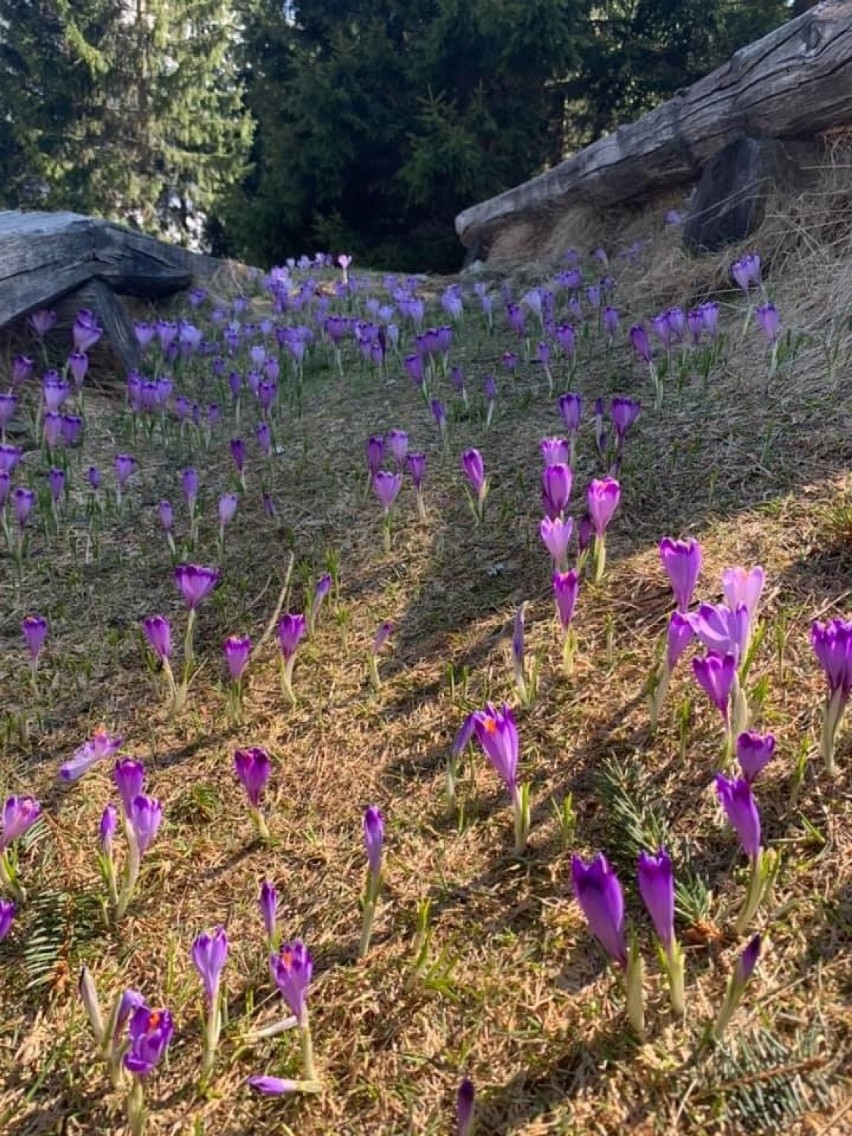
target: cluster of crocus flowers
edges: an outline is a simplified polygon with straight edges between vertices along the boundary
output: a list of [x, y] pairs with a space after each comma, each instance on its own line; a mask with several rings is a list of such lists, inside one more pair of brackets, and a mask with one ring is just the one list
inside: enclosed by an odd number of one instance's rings
[[206, 1080], [212, 1070], [218, 1045], [222, 1022], [221, 1001], [221, 975], [229, 953], [229, 942], [224, 928], [219, 926], [212, 932], [203, 932], [194, 940], [191, 950], [191, 959], [203, 983], [205, 999], [204, 1054], [202, 1066], [202, 1079]]
[[481, 454], [475, 447], [465, 451], [462, 455], [461, 462], [463, 470], [468, 481], [469, 489], [466, 488], [466, 494], [472, 512], [477, 523], [482, 524], [484, 520], [485, 504], [488, 492], [488, 482], [486, 476], [484, 462]]
[[123, 872], [119, 881], [116, 873], [113, 840], [117, 826], [117, 814], [114, 806], [108, 805], [102, 817], [100, 831], [100, 861], [102, 870], [115, 911], [115, 920], [121, 921], [135, 893], [143, 857], [153, 842], [163, 818], [163, 807], [159, 801], [143, 793], [145, 773], [142, 763], [130, 758], [121, 758], [115, 763], [114, 778], [119, 797], [121, 813], [127, 846]]
[[0, 829], [0, 883], [20, 904], [25, 900], [25, 894], [19, 880], [17, 866], [16, 843], [37, 821], [42, 811], [41, 806], [37, 800], [31, 796], [10, 796], [4, 803], [2, 813], [2, 829]]
[[259, 836], [263, 840], [269, 840], [269, 829], [261, 808], [261, 798], [271, 771], [271, 762], [268, 754], [262, 747], [253, 747], [235, 751], [234, 766], [236, 775], [246, 791], [253, 820]]
[[293, 688], [293, 673], [297, 648], [307, 629], [307, 622], [305, 616], [300, 613], [286, 613], [281, 619], [278, 626], [278, 636], [281, 655], [281, 669], [280, 673], [282, 693], [291, 706], [295, 706], [296, 700]]
[[825, 672], [828, 688], [822, 719], [820, 749], [828, 775], [835, 776], [835, 753], [838, 734], [852, 687], [852, 622], [836, 618], [823, 623], [814, 622], [811, 629], [811, 644], [817, 659]]
[[384, 824], [382, 814], [376, 806], [369, 806], [365, 811], [363, 822], [363, 837], [367, 861], [367, 869], [365, 886], [362, 904], [363, 908], [362, 930], [359, 946], [359, 956], [363, 957], [369, 950], [376, 907], [382, 884], [382, 868], [384, 841]]
[[474, 713], [473, 728], [477, 738], [491, 764], [503, 780], [510, 794], [514, 818], [515, 850], [517, 855], [524, 854], [530, 826], [530, 806], [529, 785], [518, 786], [519, 735], [511, 708], [504, 704], [501, 710], [489, 703], [484, 710]]

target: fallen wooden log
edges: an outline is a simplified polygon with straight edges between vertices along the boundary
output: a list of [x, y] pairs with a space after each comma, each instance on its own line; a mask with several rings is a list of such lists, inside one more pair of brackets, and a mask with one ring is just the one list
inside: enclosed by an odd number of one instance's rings
[[138, 351], [130, 322], [116, 295], [158, 299], [187, 289], [194, 279], [210, 276], [221, 265], [219, 261], [102, 220], [68, 212], [51, 213], [0, 211], [0, 327], [10, 324], [38, 308], [50, 306], [68, 296], [80, 306], [94, 306], [103, 321], [111, 346], [126, 368], [138, 363]]
[[643, 199], [661, 190], [696, 181], [705, 163], [723, 147], [744, 135], [789, 139], [810, 138], [829, 128], [852, 123], [852, 0], [827, 0], [737, 53], [729, 62], [635, 122], [621, 127], [538, 177], [462, 212], [456, 219], [456, 232], [467, 247], [516, 219], [544, 210], [583, 203], [606, 207]]

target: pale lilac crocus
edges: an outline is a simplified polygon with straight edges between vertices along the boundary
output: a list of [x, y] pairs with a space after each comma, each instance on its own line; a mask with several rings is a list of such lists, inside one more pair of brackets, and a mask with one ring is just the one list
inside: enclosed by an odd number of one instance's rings
[[572, 624], [580, 582], [580, 575], [577, 570], [566, 572], [555, 572], [552, 577], [552, 581], [557, 613], [563, 636], [563, 660], [566, 671], [569, 675], [573, 672], [573, 660], [576, 643], [576, 638]]
[[749, 570], [739, 567], [733, 567], [725, 569], [722, 574], [722, 584], [725, 597], [729, 607], [735, 610], [741, 603], [745, 605], [748, 611], [750, 623], [754, 621], [758, 604], [761, 597], [765, 581], [765, 570], [759, 565]]
[[821, 624], [815, 621], [811, 628], [811, 643], [815, 654], [826, 675], [828, 687], [822, 722], [820, 748], [829, 775], [833, 776], [835, 772], [835, 753], [837, 737], [852, 687], [852, 622], [836, 618]]
[[368, 806], [364, 814], [362, 830], [364, 843], [368, 864], [363, 902], [363, 916], [362, 931], [359, 946], [359, 957], [364, 957], [369, 949], [377, 901], [381, 889], [382, 875], [382, 865], [385, 833], [382, 814], [377, 806]]
[[91, 738], [75, 750], [72, 759], [62, 765], [59, 771], [59, 777], [68, 784], [78, 780], [96, 764], [108, 757], [113, 757], [118, 751], [124, 739], [118, 735], [110, 735], [105, 726], [100, 725], [94, 732]]
[[560, 518], [545, 517], [540, 524], [539, 530], [541, 538], [552, 558], [554, 567], [558, 571], [564, 571], [566, 567], [568, 550], [573, 528], [573, 522], [570, 517]]
[[278, 626], [278, 636], [281, 653], [281, 679], [282, 693], [292, 705], [295, 705], [295, 696], [293, 692], [292, 679], [297, 648], [307, 629], [306, 617], [300, 613], [286, 613], [281, 619]]
[[541, 473], [542, 489], [541, 501], [545, 512], [551, 520], [563, 515], [567, 506], [571, 491], [573, 478], [571, 469], [565, 462], [547, 465]]
[[204, 1055], [202, 1065], [202, 1078], [209, 1076], [213, 1066], [221, 1028], [220, 995], [221, 977], [229, 952], [229, 944], [227, 934], [223, 927], [219, 926], [212, 932], [202, 932], [194, 941], [191, 950], [191, 958], [204, 987], [206, 1003], [206, 1017], [204, 1039]]
[[569, 442], [565, 439], [557, 437], [543, 438], [540, 443], [540, 449], [544, 467], [560, 464], [569, 465], [570, 449]]
[[2, 811], [2, 827], [0, 827], [0, 882], [18, 903], [24, 902], [25, 894], [20, 884], [17, 871], [17, 858], [13, 856], [11, 851], [12, 845], [29, 831], [39, 818], [42, 812], [42, 808], [39, 802], [31, 796], [19, 796], [13, 795], [6, 799]]

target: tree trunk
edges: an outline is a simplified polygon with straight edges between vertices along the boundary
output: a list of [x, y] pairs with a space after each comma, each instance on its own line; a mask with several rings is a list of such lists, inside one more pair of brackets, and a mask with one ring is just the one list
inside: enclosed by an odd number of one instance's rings
[[822, 3], [735, 54], [729, 62], [630, 125], [623, 126], [538, 177], [462, 212], [456, 219], [456, 231], [466, 247], [517, 218], [545, 208], [583, 202], [605, 207], [642, 199], [658, 191], [697, 180], [705, 163], [721, 148], [744, 135], [790, 139], [811, 137], [830, 127], [852, 123], [852, 0], [826, 0]]

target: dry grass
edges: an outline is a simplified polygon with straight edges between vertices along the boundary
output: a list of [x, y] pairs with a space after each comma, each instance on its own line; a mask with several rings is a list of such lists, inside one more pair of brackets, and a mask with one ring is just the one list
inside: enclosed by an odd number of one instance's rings
[[[153, 677], [145, 672], [136, 622], [156, 610], [183, 620], [152, 506], [163, 494], [178, 498], [176, 470], [190, 458], [176, 446], [134, 447], [142, 465], [126, 516], [105, 529], [97, 561], [85, 563], [81, 528], [36, 538], [19, 587], [7, 559], [0, 562], [7, 722], [30, 721], [26, 744], [7, 730], [0, 785], [40, 796], [48, 818], [21, 865], [32, 898], [0, 952], [0, 1128], [12, 1134], [122, 1132], [122, 1098], [110, 1090], [75, 994], [75, 973], [85, 961], [105, 997], [132, 985], [176, 1015], [177, 1031], [167, 1064], [150, 1081], [152, 1133], [447, 1133], [456, 1085], [466, 1072], [478, 1085], [481, 1133], [732, 1133], [773, 1131], [840, 1136], [852, 1123], [848, 1105], [852, 812], [848, 744], [841, 747], [837, 782], [826, 781], [814, 748], [823, 685], [808, 644], [809, 620], [850, 610], [852, 556], [850, 230], [838, 223], [839, 190], [831, 202], [796, 202], [769, 216], [755, 242], [772, 266], [768, 282], [786, 325], [806, 333], [794, 365], [768, 381], [765, 351], [753, 332], [741, 341], [742, 300], [725, 289], [728, 257], [689, 260], [656, 215], [637, 218], [620, 241], [650, 237], [640, 263], [612, 261], [625, 323], [666, 304], [720, 295], [729, 350], [707, 389], [669, 390], [662, 412], [652, 412], [645, 378], [622, 350], [608, 374], [601, 353], [581, 365], [576, 383], [587, 399], [621, 389], [648, 403], [629, 442], [605, 582], [581, 589], [576, 675], [561, 675], [546, 556], [538, 540], [538, 438], [560, 431], [554, 404], [533, 364], [501, 382], [497, 416], [489, 433], [476, 414], [452, 422], [445, 456], [428, 413], [396, 366], [385, 379], [313, 368], [303, 420], [290, 417], [269, 481], [279, 512], [271, 524], [260, 510], [261, 461], [251, 458], [248, 491], [226, 542], [221, 590], [200, 614], [197, 647], [204, 662], [183, 717], [170, 721]], [[738, 947], [729, 930], [743, 888], [734, 838], [718, 824], [708, 785], [721, 757], [719, 722], [682, 668], [655, 738], [649, 738], [642, 689], [670, 603], [655, 544], [665, 534], [699, 536], [706, 551], [701, 596], [716, 599], [723, 566], [761, 562], [767, 570], [763, 641], [749, 680], [759, 726], [775, 730], [781, 754], [758, 788], [767, 841], [783, 855], [777, 888], [757, 924], [769, 937], [759, 975], [736, 1018], [730, 1049], [709, 1057], [698, 1052], [702, 1027], [718, 1005]], [[674, 1023], [652, 963], [648, 1035], [640, 1044], [627, 1032], [620, 995], [570, 896], [569, 853], [606, 849], [621, 867], [635, 924], [648, 936], [630, 878], [630, 810], [657, 813], [712, 894], [704, 918], [678, 922], [687, 947], [689, 1020]], [[125, 735], [124, 751], [144, 759], [167, 819], [143, 866], [140, 893], [119, 929], [103, 925], [93, 853], [99, 816], [112, 791], [106, 767], [67, 791], [57, 786], [56, 768], [101, 720]], [[444, 764], [462, 714], [489, 698], [515, 700], [505, 652], [515, 607], [527, 599], [528, 648], [543, 655], [539, 698], [518, 710], [524, 776], [532, 781], [533, 823], [528, 856], [514, 860], [506, 795], [480, 756], [462, 791], [463, 815], [448, 817], [443, 797]], [[281, 1014], [267, 971], [255, 895], [264, 875], [279, 885], [285, 934], [304, 938], [316, 958], [311, 1011], [323, 1090], [318, 1097], [267, 1102], [248, 1095], [246, 1075], [297, 1069], [297, 1047], [289, 1038], [248, 1050], [246, 1030]], [[227, 722], [218, 647], [226, 634], [247, 631], [257, 640], [272, 610], [290, 550], [296, 557], [291, 607], [332, 551], [340, 561], [340, 589], [296, 663], [297, 708], [282, 705], [271, 643], [251, 665], [244, 726]], [[363, 497], [363, 444], [369, 433], [402, 426], [429, 456], [424, 524], [403, 489], [390, 555], [383, 555], [376, 503]], [[229, 928], [228, 1023], [211, 1089], [198, 1092], [200, 986], [187, 957], [194, 935], [219, 922]], [[356, 960], [363, 865], [360, 814], [375, 801], [388, 823], [387, 881], [370, 956]], [[257, 844], [230, 765], [240, 744], [266, 745], [275, 760], [269, 803], [272, 844]], [[492, 485], [486, 526], [475, 528], [464, 506], [457, 455], [470, 444], [482, 448]], [[505, 334], [485, 336], [471, 306], [459, 353], [473, 394], [509, 344]], [[83, 468], [129, 446], [115, 402], [92, 398]], [[38, 702], [27, 690], [18, 627], [25, 610], [43, 611], [52, 623]], [[194, 461], [203, 474], [208, 517], [227, 478], [226, 429]], [[389, 617], [397, 626], [378, 694], [366, 684], [366, 653], [376, 626]], [[432, 900], [430, 971], [417, 978], [413, 965], [417, 905]], [[575, 502], [599, 470], [587, 415], [575, 473]], [[576, 838], [563, 841], [550, 804], [574, 793]], [[627, 778], [619, 798], [600, 775], [608, 761]], [[34, 972], [34, 943], [40, 934], [56, 949]], [[196, 560], [216, 559], [212, 521]], [[796, 762], [807, 751], [804, 781], [793, 799]]]

